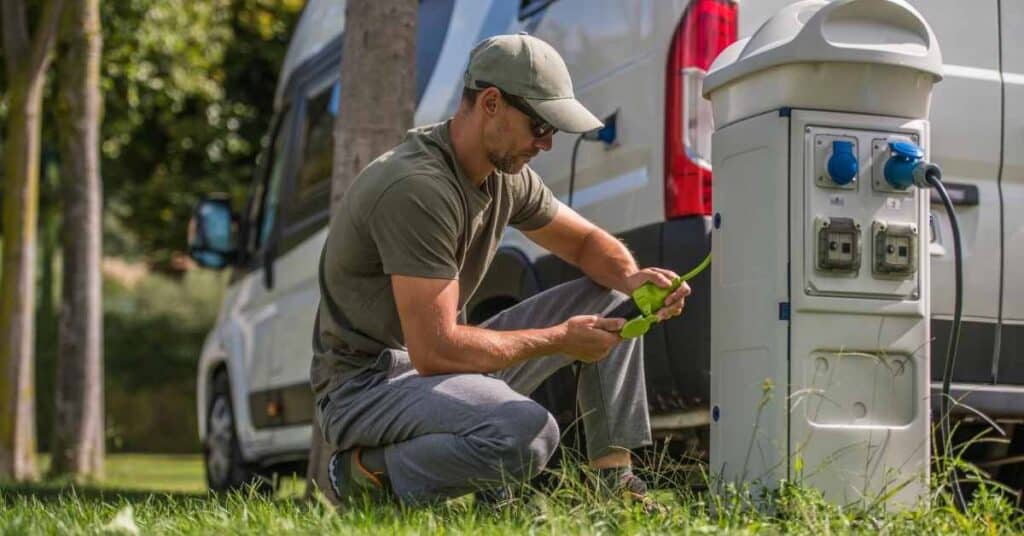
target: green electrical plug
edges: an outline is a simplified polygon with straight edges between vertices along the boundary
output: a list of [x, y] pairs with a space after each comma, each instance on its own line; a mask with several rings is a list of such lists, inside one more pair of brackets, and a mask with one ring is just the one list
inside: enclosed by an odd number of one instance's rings
[[626, 322], [620, 330], [620, 337], [624, 339], [636, 338], [644, 335], [657, 320], [657, 315], [641, 315]]
[[633, 291], [632, 296], [635, 303], [642, 314], [626, 322], [620, 332], [620, 336], [625, 339], [640, 337], [648, 332], [651, 327], [659, 321], [656, 313], [663, 307], [665, 299], [685, 282], [691, 279], [699, 274], [710, 265], [711, 257], [710, 252], [699, 265], [687, 273], [674, 279], [671, 286], [667, 288], [662, 288], [651, 282], [647, 282]]

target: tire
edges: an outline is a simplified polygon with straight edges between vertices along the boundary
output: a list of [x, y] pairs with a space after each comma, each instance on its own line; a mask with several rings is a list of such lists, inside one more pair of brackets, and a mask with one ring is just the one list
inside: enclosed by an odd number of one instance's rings
[[208, 485], [211, 491], [221, 493], [252, 488], [262, 494], [269, 495], [275, 491], [272, 480], [261, 474], [250, 464], [243, 459], [237, 435], [237, 425], [231, 397], [229, 378], [226, 372], [220, 371], [214, 377], [212, 384], [211, 397], [207, 412], [206, 429], [206, 439], [203, 446], [204, 464]]

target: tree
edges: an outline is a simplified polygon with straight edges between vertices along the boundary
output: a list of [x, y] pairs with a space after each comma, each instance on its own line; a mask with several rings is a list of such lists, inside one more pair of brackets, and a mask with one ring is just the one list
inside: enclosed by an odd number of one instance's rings
[[256, 157], [273, 111], [274, 88], [294, 24], [305, 0], [134, 0], [102, 3], [101, 14], [104, 36], [103, 80], [105, 112], [102, 128], [102, 150], [108, 230], [104, 246], [107, 254], [143, 258], [158, 269], [168, 267], [175, 253], [184, 250], [186, 230], [193, 206], [201, 196], [213, 191], [229, 192], [240, 207], [254, 174]]
[[[99, 2], [103, 55], [100, 67], [103, 115], [100, 137], [104, 214], [103, 255], [143, 261], [159, 271], [168, 270], [177, 277], [172, 260], [185, 248], [186, 227], [195, 199], [211, 191], [230, 191], [239, 207], [252, 180], [257, 153], [271, 116], [274, 87], [295, 21], [305, 0], [134, 0]], [[62, 258], [60, 229], [63, 211], [58, 135], [59, 85], [57, 70], [43, 95], [42, 118], [38, 253], [42, 270], [37, 296], [36, 335], [36, 420], [43, 424], [36, 433], [39, 449], [52, 450], [54, 398], [58, 351], [60, 271], [45, 269]], [[211, 321], [204, 315], [193, 317], [195, 324], [174, 324], [171, 331], [147, 331], [156, 318], [125, 313], [126, 302], [104, 297], [104, 417], [108, 434], [112, 427], [125, 435], [126, 445], [135, 445], [136, 427], [122, 427], [125, 396], [162, 373], [179, 374], [182, 368], [193, 366], [197, 353], [191, 349], [203, 339]], [[125, 339], [142, 334], [160, 359], [142, 366], [119, 367], [136, 359]], [[27, 0], [29, 19], [34, 20], [41, 0]], [[58, 294], [56, 309], [40, 297]], [[0, 95], [7, 92], [6, 78], [0, 68]], [[4, 100], [0, 100], [0, 122], [7, 116]], [[169, 393], [175, 389], [164, 381], [158, 390]], [[107, 436], [108, 448], [118, 444]]]
[[57, 65], [59, 84], [57, 118], [64, 205], [62, 241], [63, 255], [63, 279], [56, 375], [55, 404], [51, 445], [51, 475], [71, 474], [78, 480], [102, 476], [104, 451], [102, 356], [101, 257], [101, 236], [102, 191], [99, 156], [101, 97], [99, 86], [101, 47], [99, 0], [67, 0], [60, 31]]
[[[416, 23], [419, 2], [415, 0], [351, 0], [347, 3], [341, 67], [341, 95], [339, 111], [334, 128], [334, 166], [332, 171], [331, 212], [333, 218], [347, 189], [361, 170], [376, 157], [395, 146], [412, 125], [416, 95], [415, 57]], [[313, 493], [314, 486], [327, 490], [326, 472], [330, 449], [322, 435], [319, 423], [314, 419], [312, 445], [307, 473], [307, 497]]]
[[64, 0], [44, 0], [34, 36], [29, 32], [25, 0], [4, 0], [2, 4], [2, 25], [8, 107], [4, 154], [4, 176], [2, 281], [0, 285], [0, 477], [23, 480], [36, 477], [33, 359], [34, 355], [35, 249], [39, 183], [40, 113], [44, 84]]

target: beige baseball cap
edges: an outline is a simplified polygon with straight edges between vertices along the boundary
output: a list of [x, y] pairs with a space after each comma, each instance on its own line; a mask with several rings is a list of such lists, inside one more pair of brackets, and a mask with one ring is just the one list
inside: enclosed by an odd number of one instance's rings
[[471, 52], [467, 69], [464, 75], [464, 86], [473, 89], [482, 89], [492, 85], [503, 91], [523, 98], [538, 115], [559, 130], [574, 133], [586, 132], [602, 127], [603, 123], [588, 110], [575, 98], [571, 79], [564, 60], [552, 46], [540, 39], [524, 33], [494, 36], [484, 40], [475, 46]]

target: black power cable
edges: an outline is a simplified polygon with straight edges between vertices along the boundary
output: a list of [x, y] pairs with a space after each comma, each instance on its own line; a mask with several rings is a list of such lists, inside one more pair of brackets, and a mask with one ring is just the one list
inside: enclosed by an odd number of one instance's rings
[[[955, 279], [954, 284], [954, 316], [943, 368], [942, 381], [940, 426], [943, 437], [943, 454], [949, 458], [952, 448], [952, 441], [950, 407], [951, 400], [950, 387], [959, 341], [961, 325], [963, 290], [962, 244], [960, 230], [953, 204], [941, 180], [941, 169], [934, 165], [928, 165], [925, 171], [925, 182], [938, 192], [949, 218], [953, 234]], [[951, 472], [953, 493], [956, 505], [962, 511], [966, 510], [967, 505], [954, 467]]]
[[576, 167], [578, 151], [582, 141], [586, 140], [587, 133], [583, 133], [578, 136], [575, 141], [572, 149], [570, 171], [567, 205], [571, 208], [573, 204], [575, 185]]
[[1005, 283], [1006, 279], [1005, 264], [1005, 239], [1006, 235], [1005, 218], [1005, 204], [1003, 182], [1006, 145], [1005, 141], [1006, 129], [1005, 123], [1006, 117], [1006, 87], [1003, 60], [1003, 33], [1001, 0], [997, 0], [996, 4], [997, 20], [1001, 22], [997, 25], [997, 53], [1000, 81], [1000, 109], [1005, 111], [1000, 116], [999, 155], [997, 173], [997, 189], [999, 201], [999, 270], [997, 315], [994, 334], [993, 351], [991, 371], [991, 383], [998, 384], [1000, 359], [1002, 351], [1002, 330], [1004, 319]]
[[604, 119], [604, 126], [597, 129], [582, 133], [575, 140], [572, 151], [570, 167], [570, 172], [567, 205], [571, 208], [573, 205], [575, 186], [576, 166], [579, 147], [583, 141], [600, 141], [604, 143], [606, 147], [610, 146], [617, 138], [617, 110]]

